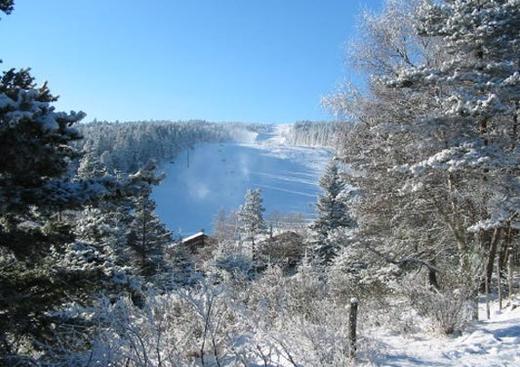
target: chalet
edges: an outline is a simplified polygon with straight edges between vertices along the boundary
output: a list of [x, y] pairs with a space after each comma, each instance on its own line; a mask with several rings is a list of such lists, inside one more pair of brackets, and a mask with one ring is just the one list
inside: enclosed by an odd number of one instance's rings
[[198, 252], [198, 249], [205, 247], [208, 243], [209, 238], [203, 231], [196, 233], [183, 239], [182, 240], [182, 245], [189, 249], [191, 253], [195, 253]]

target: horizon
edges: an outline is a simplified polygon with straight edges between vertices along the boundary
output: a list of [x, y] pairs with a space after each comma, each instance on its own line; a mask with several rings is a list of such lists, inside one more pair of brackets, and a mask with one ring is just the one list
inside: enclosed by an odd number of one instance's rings
[[69, 2], [65, 0], [34, 2], [18, 0], [13, 13], [0, 19], [0, 33], [7, 35], [2, 45], [2, 70], [30, 67], [39, 84], [48, 81], [51, 92], [61, 98], [54, 104], [58, 110], [80, 110], [88, 114], [84, 121], [137, 121], [160, 120], [170, 121], [203, 120], [214, 122], [233, 122], [278, 124], [302, 121], [329, 121], [335, 118], [321, 107], [321, 98], [333, 92], [337, 85], [345, 79], [359, 80], [354, 71], [346, 66], [346, 43], [356, 35], [356, 17], [362, 10], [378, 10], [382, 5], [382, 0], [353, 1], [332, 0], [324, 3], [290, 0], [281, 4], [275, 0], [242, 3], [231, 0], [221, 1], [217, 4], [209, 0], [196, 2], [160, 0], [152, 4], [107, 2], [98, 0], [87, 2]]

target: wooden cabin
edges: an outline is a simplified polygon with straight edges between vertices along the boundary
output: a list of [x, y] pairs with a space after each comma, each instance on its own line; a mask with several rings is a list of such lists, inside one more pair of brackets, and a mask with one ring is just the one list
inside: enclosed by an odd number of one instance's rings
[[205, 247], [208, 243], [208, 238], [209, 238], [205, 233], [201, 231], [182, 239], [182, 245], [186, 248], [192, 253], [197, 253], [199, 249]]

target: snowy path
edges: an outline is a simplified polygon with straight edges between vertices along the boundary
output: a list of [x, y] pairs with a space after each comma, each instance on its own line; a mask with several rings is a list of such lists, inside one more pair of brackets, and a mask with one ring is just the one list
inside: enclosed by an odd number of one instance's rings
[[[514, 310], [504, 310], [500, 313], [494, 304], [491, 320], [481, 321], [472, 325], [460, 337], [439, 337], [424, 335], [415, 335], [407, 338], [391, 335], [377, 335], [379, 351], [378, 356], [373, 360], [375, 366], [466, 366], [481, 366], [485, 367], [506, 366], [520, 366], [520, 306]], [[481, 318], [485, 313], [481, 312]]]

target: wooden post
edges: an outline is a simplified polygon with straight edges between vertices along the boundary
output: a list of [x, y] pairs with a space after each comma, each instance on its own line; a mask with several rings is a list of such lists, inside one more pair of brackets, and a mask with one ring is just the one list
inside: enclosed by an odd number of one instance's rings
[[472, 306], [471, 315], [471, 320], [476, 321], [480, 320], [479, 319], [479, 303], [480, 299], [479, 298], [480, 294], [478, 289], [472, 294], [471, 299]]
[[509, 303], [512, 304], [513, 298], [512, 300], [513, 288], [513, 274], [512, 263], [513, 259], [512, 257], [513, 253], [512, 238], [512, 230], [511, 219], [509, 222], [507, 237], [507, 271], [508, 293]]
[[501, 282], [502, 266], [501, 257], [502, 249], [499, 243], [498, 248], [497, 265], [497, 288], [498, 294], [499, 310], [502, 310], [502, 306], [503, 300]]
[[489, 285], [490, 280], [486, 271], [485, 280], [485, 290], [486, 308], [486, 319], [489, 320], [490, 318], [490, 304]]
[[348, 329], [349, 337], [349, 359], [355, 359], [356, 352], [357, 348], [356, 346], [357, 330], [357, 321], [358, 301], [355, 297], [350, 300], [350, 309]]
[[508, 250], [507, 262], [508, 270], [508, 294], [509, 302], [512, 303], [513, 286], [513, 282], [512, 257], [512, 247], [509, 247]]

